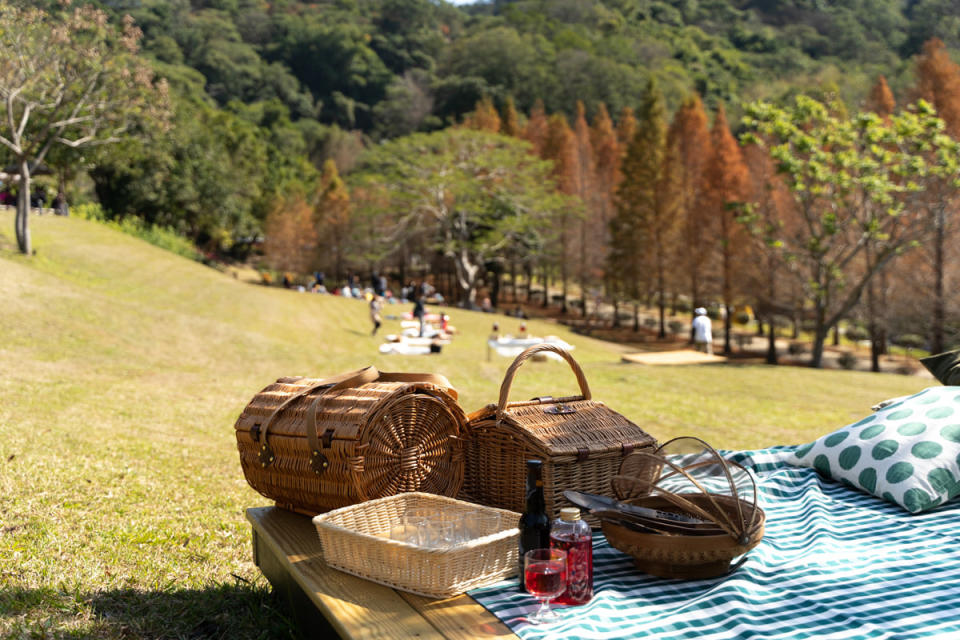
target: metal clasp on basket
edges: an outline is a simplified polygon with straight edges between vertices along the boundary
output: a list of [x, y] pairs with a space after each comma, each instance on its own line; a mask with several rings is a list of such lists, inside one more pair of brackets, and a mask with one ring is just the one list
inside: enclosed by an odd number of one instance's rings
[[[329, 461], [325, 454], [320, 450], [315, 450], [311, 452], [310, 464], [312, 469], [315, 474], [320, 475], [324, 473], [329, 467]], [[321, 445], [323, 449], [330, 449], [333, 435], [336, 431], [332, 428], [328, 428], [321, 436]]]
[[565, 415], [575, 413], [577, 409], [568, 405], [560, 404], [555, 404], [547, 407], [544, 410], [545, 413], [556, 415]]

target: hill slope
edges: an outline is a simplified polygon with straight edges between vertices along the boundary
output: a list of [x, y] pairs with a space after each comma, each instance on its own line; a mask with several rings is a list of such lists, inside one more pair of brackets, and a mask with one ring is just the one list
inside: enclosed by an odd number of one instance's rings
[[[507, 360], [486, 361], [484, 341], [493, 318], [486, 314], [450, 311], [462, 333], [439, 357], [379, 357], [363, 302], [252, 286], [88, 221], [48, 217], [33, 218], [37, 255], [27, 259], [12, 250], [12, 212], [0, 211], [0, 522], [0, 635], [43, 629], [101, 637], [189, 635], [243, 637], [286, 633], [285, 619], [276, 612], [249, 554], [249, 534], [242, 511], [267, 502], [246, 485], [239, 467], [232, 423], [253, 394], [280, 375], [327, 375], [373, 363], [384, 370], [431, 371], [446, 375], [460, 390], [462, 404], [468, 411], [495, 400]], [[532, 334], [556, 333], [575, 345], [594, 394], [663, 440], [679, 434], [699, 435], [719, 447], [743, 448], [805, 441], [864, 414], [878, 400], [919, 390], [930, 382], [913, 378], [852, 372], [758, 367], [644, 367], [620, 364], [617, 348], [567, 333], [564, 329], [532, 321]], [[522, 368], [511, 397], [571, 393], [576, 381], [562, 363], [532, 363]], [[386, 322], [386, 333], [397, 329], [396, 321]], [[513, 321], [500, 319], [506, 331]]]

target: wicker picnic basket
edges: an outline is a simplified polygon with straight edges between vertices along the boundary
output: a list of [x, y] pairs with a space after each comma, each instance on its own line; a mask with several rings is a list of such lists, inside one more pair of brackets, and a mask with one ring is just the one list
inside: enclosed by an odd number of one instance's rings
[[[329, 512], [312, 519], [319, 535], [326, 564], [342, 571], [404, 591], [433, 598], [449, 597], [497, 582], [516, 574], [518, 569], [518, 513], [485, 507], [442, 496], [413, 492], [369, 501]], [[392, 524], [400, 522], [405, 512], [413, 508], [432, 511], [450, 518], [470, 519], [483, 512], [499, 514], [500, 518], [476, 537], [454, 546], [430, 548], [390, 539], [389, 532]]]
[[463, 482], [463, 455], [461, 438], [466, 421], [455, 391], [444, 377], [430, 374], [384, 373], [371, 367], [325, 379], [282, 377], [256, 395], [240, 415], [235, 426], [242, 468], [249, 485], [281, 507], [311, 515], [367, 500], [409, 491], [422, 491], [455, 497]]
[[[570, 506], [562, 494], [565, 490], [612, 496], [610, 481], [619, 468], [624, 457], [635, 450], [649, 449], [656, 445], [654, 438], [622, 415], [593, 399], [582, 369], [566, 350], [550, 344], [540, 344], [529, 348], [519, 355], [508, 368], [501, 386], [498, 405], [492, 404], [469, 415], [464, 485], [460, 497], [487, 505], [522, 512], [525, 506], [526, 459], [543, 459], [544, 491], [547, 511], [551, 518], [558, 518], [561, 507]], [[528, 359], [543, 353], [556, 353], [572, 368], [580, 388], [580, 395], [559, 398], [541, 397], [522, 402], [507, 402], [515, 374]], [[599, 526], [599, 520], [588, 516], [587, 521], [593, 526]]]

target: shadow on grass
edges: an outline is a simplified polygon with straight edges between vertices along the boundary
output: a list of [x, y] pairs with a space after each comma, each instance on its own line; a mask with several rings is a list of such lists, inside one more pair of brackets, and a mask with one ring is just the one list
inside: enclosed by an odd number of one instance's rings
[[174, 587], [152, 591], [137, 589], [120, 589], [83, 594], [52, 588], [29, 589], [17, 588], [0, 588], [0, 616], [12, 623], [12, 637], [43, 638], [47, 637], [192, 639], [283, 638], [298, 640], [303, 637], [291, 618], [291, 613], [284, 602], [272, 593], [270, 587], [254, 585], [239, 581], [235, 584], [226, 584], [200, 589], [178, 589]]

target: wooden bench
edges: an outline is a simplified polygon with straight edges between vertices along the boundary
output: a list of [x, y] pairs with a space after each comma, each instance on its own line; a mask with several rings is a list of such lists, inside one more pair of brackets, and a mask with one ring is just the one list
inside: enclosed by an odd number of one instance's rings
[[492, 614], [467, 595], [441, 600], [430, 599], [395, 590], [330, 568], [323, 560], [320, 541], [310, 518], [273, 507], [250, 508], [245, 513], [252, 526], [254, 561], [279, 595], [288, 602], [296, 622], [307, 637], [329, 637], [334, 633], [343, 638], [403, 638], [412, 637], [432, 639], [517, 638], [510, 630]]

